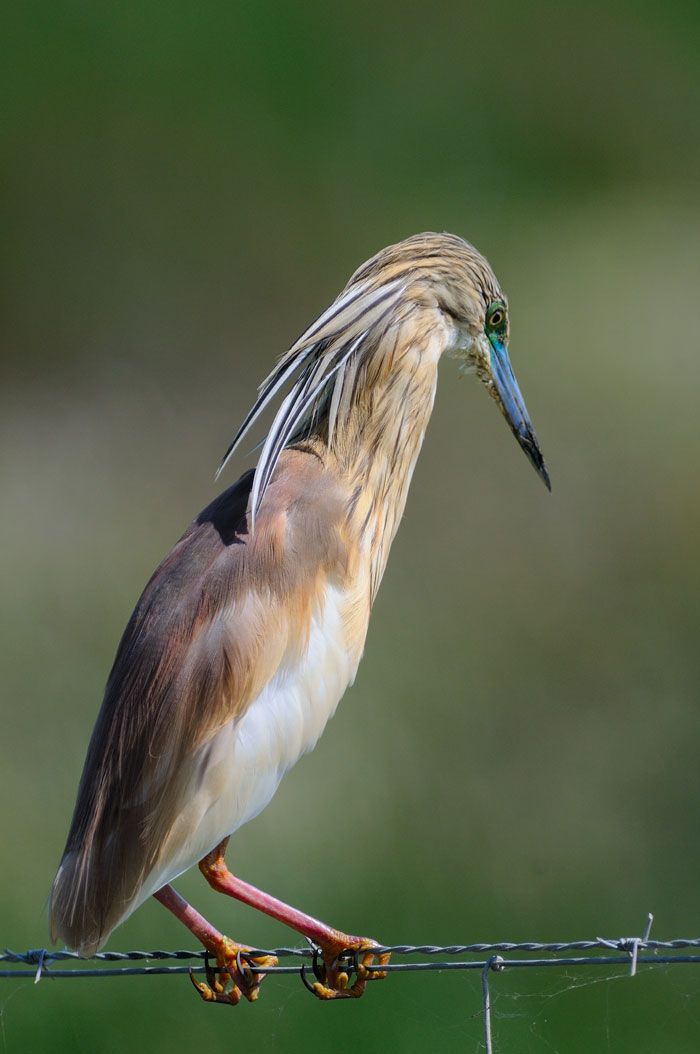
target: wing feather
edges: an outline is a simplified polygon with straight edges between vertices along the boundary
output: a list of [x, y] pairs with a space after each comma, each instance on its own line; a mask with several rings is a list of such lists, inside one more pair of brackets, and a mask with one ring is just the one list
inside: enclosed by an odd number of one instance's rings
[[314, 603], [329, 581], [342, 582], [348, 567], [348, 547], [341, 533], [343, 494], [316, 454], [287, 448], [267, 489], [252, 536], [248, 531], [252, 470], [202, 512], [152, 576], [127, 626], [117, 652], [88, 752], [64, 856], [52, 891], [50, 911], [52, 935], [90, 955], [132, 907], [196, 780], [200, 748], [227, 723], [238, 721], [292, 650], [302, 650]]

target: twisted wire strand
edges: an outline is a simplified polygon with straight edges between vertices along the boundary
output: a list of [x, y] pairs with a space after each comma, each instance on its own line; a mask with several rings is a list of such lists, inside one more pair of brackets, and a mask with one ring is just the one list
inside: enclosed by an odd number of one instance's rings
[[[652, 940], [641, 937], [601, 938], [573, 941], [542, 942], [538, 941], [437, 945], [380, 945], [376, 953], [391, 953], [393, 957], [440, 957], [440, 961], [394, 961], [380, 968], [392, 972], [428, 970], [485, 969], [489, 960], [502, 959], [491, 968], [551, 967], [653, 964], [700, 963], [700, 954], [674, 955], [660, 953], [700, 947], [700, 938], [680, 938], [669, 940]], [[76, 952], [62, 951], [52, 952], [44, 948], [18, 952], [6, 948], [0, 955], [0, 963], [19, 964], [35, 969], [1, 969], [0, 977], [79, 977], [176, 974], [189, 972], [191, 966], [132, 966], [52, 969], [56, 963], [67, 961], [114, 963], [173, 960], [201, 963], [193, 968], [195, 972], [203, 971], [206, 953], [202, 951], [163, 949], [101, 952], [85, 961]], [[309, 946], [251, 950], [245, 958], [272, 955], [278, 958], [313, 959], [315, 950]], [[299, 972], [299, 964], [259, 967], [251, 963], [252, 972], [290, 974]], [[560, 957], [563, 952], [591, 951], [595, 948], [618, 954]], [[501, 958], [523, 952], [541, 954], [525, 957]], [[484, 955], [486, 959], [459, 958], [472, 955]]]

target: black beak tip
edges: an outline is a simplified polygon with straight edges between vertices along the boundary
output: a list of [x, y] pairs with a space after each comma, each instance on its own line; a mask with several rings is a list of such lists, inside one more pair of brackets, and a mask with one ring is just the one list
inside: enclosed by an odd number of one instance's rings
[[538, 443], [536, 438], [533, 434], [528, 436], [518, 435], [520, 443], [526, 455], [549, 491], [551, 492], [551, 481]]

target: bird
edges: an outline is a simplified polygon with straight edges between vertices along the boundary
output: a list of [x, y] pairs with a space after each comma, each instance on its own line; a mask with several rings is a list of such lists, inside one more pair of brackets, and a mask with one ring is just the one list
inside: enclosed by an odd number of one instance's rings
[[487, 389], [541, 480], [551, 489], [543, 455], [508, 358], [509, 316], [507, 299], [485, 257], [457, 234], [425, 232], [378, 251], [353, 273], [343, 290], [277, 361], [225, 454], [216, 477], [264, 410], [275, 411], [255, 464], [201, 512], [150, 578], [121, 638], [89, 745], [65, 849], [49, 898], [50, 935], [85, 957], [97, 953], [114, 929], [152, 895], [186, 925], [216, 963], [195, 986], [205, 1001], [235, 1004], [257, 998], [263, 976], [277, 961], [222, 934], [178, 894], [171, 882], [195, 864], [212, 887], [277, 919], [310, 940], [318, 959], [313, 994], [325, 1000], [362, 996], [368, 980], [385, 976], [388, 956], [376, 941], [343, 933], [251, 886], [231, 873], [224, 857], [229, 838], [268, 804], [286, 771], [315, 744], [355, 675], [363, 652], [370, 614], [407, 498], [410, 482], [433, 407], [440, 358], [452, 356]]

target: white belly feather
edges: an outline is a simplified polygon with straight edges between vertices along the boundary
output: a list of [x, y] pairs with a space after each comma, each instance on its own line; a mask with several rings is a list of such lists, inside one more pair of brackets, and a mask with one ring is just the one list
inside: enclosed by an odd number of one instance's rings
[[354, 681], [364, 641], [349, 643], [343, 614], [349, 600], [347, 593], [328, 584], [322, 609], [312, 617], [307, 650], [299, 660], [283, 663], [242, 718], [225, 726], [203, 750], [202, 779], [170, 834], [158, 867], [149, 875], [130, 911], [168, 882], [191, 867], [230, 834], [257, 815], [269, 803], [286, 771], [305, 753], [313, 748], [347, 687]]

